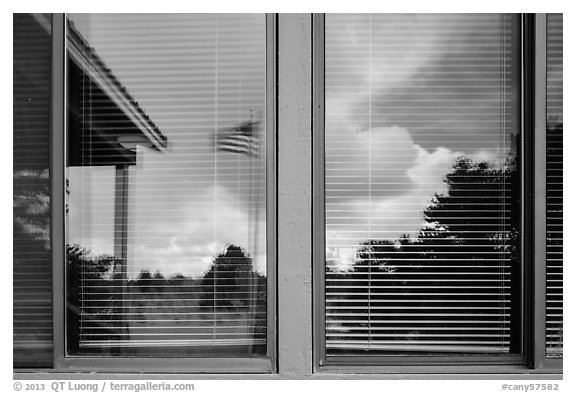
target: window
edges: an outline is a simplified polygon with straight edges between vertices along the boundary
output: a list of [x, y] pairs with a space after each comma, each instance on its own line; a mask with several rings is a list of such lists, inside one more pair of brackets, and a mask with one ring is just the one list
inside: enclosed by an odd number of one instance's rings
[[[265, 15], [73, 14], [66, 16], [66, 89], [65, 182], [58, 188], [65, 196], [64, 207], [65, 235], [61, 245], [66, 264], [57, 264], [53, 275], [65, 285], [65, 306], [55, 313], [55, 335], [64, 334], [65, 347], [54, 346], [55, 368], [113, 368], [130, 358], [131, 367], [146, 368], [148, 364], [178, 370], [215, 370], [264, 372], [273, 369], [273, 296], [269, 296], [274, 271], [268, 245], [268, 221], [267, 198], [272, 198], [273, 171], [268, 152], [272, 146], [273, 111], [267, 91], [270, 81], [267, 43], [271, 26]], [[49, 360], [52, 356], [52, 331], [42, 332]], [[15, 312], [25, 323], [32, 320], [15, 306]], [[23, 258], [22, 270], [31, 270], [30, 262]], [[52, 275], [45, 271], [41, 278], [50, 283]], [[48, 179], [48, 174], [37, 170], [39, 179]], [[37, 316], [50, 321], [53, 315]]]
[[187, 379], [203, 374], [277, 374], [282, 378], [324, 378], [347, 373], [465, 373], [534, 375], [538, 378], [561, 378], [563, 349], [562, 96], [562, 14], [278, 14], [14, 14], [14, 367], [16, 378], [37, 378], [40, 371], [66, 378], [76, 372], [112, 373], [131, 379], [132, 373], [172, 373]]
[[325, 172], [326, 270], [325, 274], [326, 356], [349, 355], [461, 355], [512, 354], [520, 352], [520, 260], [518, 239], [520, 205], [517, 148], [519, 139], [518, 114], [518, 74], [517, 15], [398, 14], [394, 15], [330, 15], [326, 16], [325, 71]]
[[30, 14], [14, 14], [13, 21], [13, 62], [13, 104], [14, 108], [13, 123], [13, 319], [13, 352], [14, 366], [50, 367], [52, 363], [52, 298], [50, 231], [50, 125], [52, 25], [52, 15]]
[[546, 218], [546, 256], [547, 260], [546, 275], [546, 356], [550, 358], [561, 358], [563, 353], [563, 326], [562, 322], [563, 306], [563, 221], [562, 217], [563, 209], [563, 150], [562, 146], [563, 126], [563, 21], [562, 14], [549, 14], [547, 18], [546, 63], [546, 165]]
[[[513, 14], [331, 14], [316, 19], [323, 26], [318, 41], [316, 75], [321, 84], [315, 105], [320, 108], [315, 132], [318, 146], [316, 192], [319, 198], [316, 237], [318, 311], [317, 320], [318, 363], [320, 367], [379, 366], [380, 373], [398, 365], [525, 364], [530, 343], [525, 319], [528, 312], [527, 284], [532, 262], [542, 266], [544, 260], [532, 261], [523, 248], [530, 230], [523, 225], [522, 205], [528, 203], [522, 191], [525, 154], [520, 76], [530, 59], [521, 50], [521, 41], [530, 23]], [[548, 211], [547, 239], [548, 260], [546, 356], [552, 357], [562, 349], [561, 300], [561, 145], [554, 145], [561, 137], [561, 125], [548, 128]], [[561, 49], [558, 16], [548, 16], [548, 112], [561, 112]]]
[[266, 23], [264, 15], [70, 15], [68, 29], [67, 234], [67, 355], [201, 357], [266, 356], [267, 348], [265, 165], [266, 161]]

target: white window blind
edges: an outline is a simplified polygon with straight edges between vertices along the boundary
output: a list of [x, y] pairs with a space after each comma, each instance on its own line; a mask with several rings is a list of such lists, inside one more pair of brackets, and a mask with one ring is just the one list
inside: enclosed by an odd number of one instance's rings
[[50, 367], [52, 363], [52, 266], [50, 252], [50, 177], [50, 114], [52, 58], [51, 54], [52, 15], [32, 14], [13, 14], [13, 248], [13, 367]]
[[235, 357], [265, 355], [267, 344], [265, 210], [266, 132], [265, 128], [266, 30], [265, 15], [98, 14], [94, 15], [71, 15], [68, 31], [68, 172], [67, 225], [68, 257], [67, 288], [68, 353], [73, 355], [198, 356]]
[[563, 351], [563, 14], [547, 14], [547, 90], [546, 163], [546, 180], [547, 188], [546, 192], [547, 210], [546, 214], [547, 240], [546, 252], [547, 256], [546, 283], [546, 356], [551, 357], [562, 357]]
[[340, 355], [505, 354], [519, 353], [520, 329], [518, 234], [519, 209], [518, 164], [516, 158], [518, 98], [517, 16], [499, 14], [409, 14], [345, 15], [327, 14], [325, 21], [325, 208], [326, 251], [325, 288], [325, 341], [327, 358]]

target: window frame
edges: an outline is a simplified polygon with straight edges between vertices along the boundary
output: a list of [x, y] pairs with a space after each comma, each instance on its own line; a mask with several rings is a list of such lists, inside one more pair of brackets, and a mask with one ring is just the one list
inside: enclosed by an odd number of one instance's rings
[[545, 219], [546, 155], [546, 14], [521, 14], [519, 20], [519, 37], [520, 55], [517, 80], [520, 99], [519, 120], [521, 141], [520, 152], [522, 191], [521, 255], [522, 271], [521, 285], [522, 299], [522, 353], [518, 355], [452, 356], [425, 355], [417, 356], [353, 356], [339, 355], [327, 360], [325, 332], [326, 325], [325, 308], [325, 229], [324, 126], [325, 54], [324, 50], [325, 34], [325, 14], [314, 14], [313, 19], [313, 142], [313, 240], [314, 330], [314, 370], [319, 373], [443, 373], [509, 373], [528, 372], [551, 373], [562, 372], [562, 359], [549, 359], [545, 357], [546, 271], [546, 223]]
[[53, 43], [53, 54], [51, 162], [51, 238], [53, 273], [53, 311], [54, 331], [53, 366], [55, 371], [83, 371], [110, 372], [120, 370], [127, 372], [217, 373], [273, 373], [276, 369], [276, 224], [276, 148], [276, 47], [277, 25], [274, 15], [264, 13], [266, 29], [266, 141], [266, 216], [267, 290], [267, 356], [257, 357], [140, 357], [133, 356], [111, 357], [66, 355], [66, 316], [65, 251], [66, 241], [65, 212], [65, 180], [67, 88], [67, 26], [65, 14], [54, 14]]
[[[532, 87], [534, 91], [528, 91], [532, 98], [531, 102], [533, 115], [531, 129], [535, 130], [533, 137], [533, 155], [526, 158], [534, 161], [534, 170], [531, 179], [534, 183], [533, 206], [531, 210], [534, 221], [533, 233], [534, 239], [532, 250], [534, 261], [534, 276], [533, 283], [534, 287], [533, 336], [533, 356], [529, 366], [544, 372], [553, 371], [563, 372], [563, 358], [546, 358], [546, 262], [546, 247], [547, 225], [546, 214], [547, 209], [546, 196], [546, 177], [547, 145], [546, 141], [547, 109], [547, 14], [536, 14], [531, 21], [533, 25], [533, 36], [525, 42], [524, 46], [533, 46], [527, 52], [532, 51], [533, 67], [533, 79], [527, 84], [528, 88]], [[530, 249], [530, 242], [525, 246]]]

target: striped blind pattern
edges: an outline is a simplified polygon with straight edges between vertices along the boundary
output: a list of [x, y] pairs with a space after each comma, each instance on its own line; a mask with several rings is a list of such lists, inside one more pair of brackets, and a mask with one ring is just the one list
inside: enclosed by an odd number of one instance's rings
[[[152, 356], [250, 356], [265, 354], [267, 339], [265, 235], [265, 123], [266, 34], [265, 15], [98, 14], [94, 15], [71, 15], [68, 32], [68, 119], [68, 297], [68, 353], [75, 355], [84, 354]], [[228, 143], [249, 130], [252, 138], [240, 145]]]
[[50, 14], [13, 14], [13, 21], [13, 300], [13, 367], [50, 367], [52, 363], [52, 275], [50, 249], [50, 202], [49, 197], [50, 157], [51, 43], [52, 18]]
[[328, 358], [339, 355], [506, 354], [519, 352], [519, 262], [517, 257], [518, 201], [516, 167], [517, 114], [515, 92], [517, 16], [511, 15], [408, 14], [348, 15], [327, 14], [325, 21], [325, 90], [326, 110], [325, 141], [325, 183], [326, 267], [325, 271], [326, 351]]
[[562, 357], [563, 351], [563, 18], [562, 14], [547, 14], [547, 84], [546, 165], [546, 199], [547, 203], [546, 220], [547, 235], [546, 250], [546, 353], [546, 357]]

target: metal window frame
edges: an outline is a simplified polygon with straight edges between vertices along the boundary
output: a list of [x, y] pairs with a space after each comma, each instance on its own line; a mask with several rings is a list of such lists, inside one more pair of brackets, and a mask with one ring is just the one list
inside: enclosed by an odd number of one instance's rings
[[266, 198], [267, 220], [267, 292], [268, 318], [267, 353], [265, 357], [196, 357], [180, 358], [158, 357], [128, 357], [68, 356], [66, 352], [66, 330], [65, 301], [66, 297], [65, 276], [65, 198], [66, 106], [66, 45], [67, 35], [64, 14], [54, 14], [53, 47], [52, 135], [51, 180], [51, 205], [53, 278], [54, 370], [60, 372], [77, 372], [81, 371], [100, 372], [127, 372], [184, 373], [225, 373], [229, 374], [244, 373], [261, 374], [276, 372], [277, 350], [276, 341], [277, 331], [276, 314], [277, 268], [276, 247], [277, 237], [276, 208], [277, 183], [276, 134], [277, 109], [276, 94], [277, 66], [277, 21], [275, 15], [266, 14], [266, 108], [267, 152], [266, 175], [267, 194]]
[[314, 368], [316, 373], [466, 373], [553, 374], [562, 372], [561, 359], [546, 359], [544, 355], [545, 317], [545, 221], [540, 215], [545, 213], [545, 162], [545, 131], [545, 114], [546, 85], [545, 64], [545, 23], [542, 28], [542, 15], [535, 16], [530, 14], [522, 15], [520, 22], [520, 90], [521, 103], [518, 113], [521, 130], [522, 194], [522, 302], [522, 355], [451, 356], [335, 356], [327, 360], [325, 345], [325, 225], [324, 186], [324, 55], [325, 26], [323, 13], [313, 16], [313, 165], [313, 210], [314, 324]]

